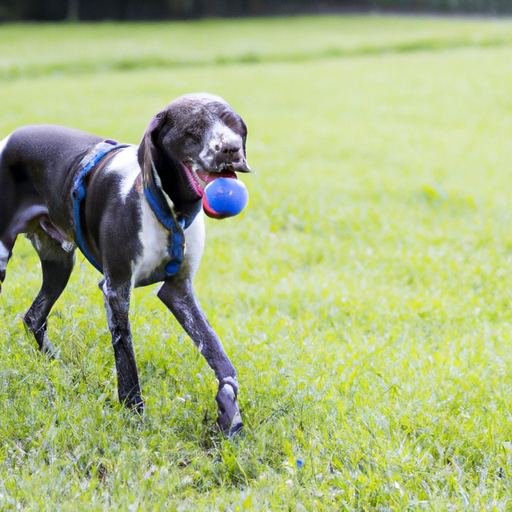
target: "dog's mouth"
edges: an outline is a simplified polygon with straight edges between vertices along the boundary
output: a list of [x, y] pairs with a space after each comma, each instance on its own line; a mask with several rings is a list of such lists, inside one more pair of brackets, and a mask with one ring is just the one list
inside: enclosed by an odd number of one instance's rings
[[210, 172], [192, 168], [194, 167], [189, 163], [181, 162], [182, 167], [190, 188], [201, 198], [204, 196], [204, 188], [211, 182], [220, 177], [237, 179], [236, 172], [224, 170], [220, 172]]

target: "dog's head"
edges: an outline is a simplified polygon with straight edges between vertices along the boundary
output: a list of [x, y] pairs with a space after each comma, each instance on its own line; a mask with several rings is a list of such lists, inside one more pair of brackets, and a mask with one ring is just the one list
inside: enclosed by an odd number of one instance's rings
[[199, 201], [204, 194], [204, 187], [215, 178], [221, 176], [234, 176], [236, 172], [251, 172], [246, 160], [246, 148], [247, 128], [242, 118], [219, 96], [198, 93], [185, 95], [175, 100], [153, 118], [147, 128], [139, 147], [138, 160], [144, 175], [150, 175], [152, 162], [157, 173], [163, 189], [178, 209], [185, 207], [187, 203]]

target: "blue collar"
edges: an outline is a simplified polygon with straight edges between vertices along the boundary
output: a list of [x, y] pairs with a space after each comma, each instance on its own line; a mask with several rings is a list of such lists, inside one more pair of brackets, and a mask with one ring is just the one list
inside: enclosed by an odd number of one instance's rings
[[86, 191], [83, 181], [85, 177], [100, 161], [104, 157], [113, 151], [130, 146], [127, 144], [118, 144], [114, 141], [110, 140], [106, 140], [98, 144], [95, 147], [82, 161], [82, 168], [75, 177], [72, 193], [75, 230], [75, 240], [80, 250], [88, 260], [99, 272], [103, 273], [102, 268], [87, 249], [84, 242], [80, 219], [81, 203], [85, 197]]

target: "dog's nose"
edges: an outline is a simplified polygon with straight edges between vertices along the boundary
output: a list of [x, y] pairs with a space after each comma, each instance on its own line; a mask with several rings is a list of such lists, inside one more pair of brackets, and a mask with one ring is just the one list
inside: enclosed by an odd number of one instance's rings
[[243, 140], [240, 134], [236, 133], [228, 128], [216, 133], [216, 137], [210, 147], [212, 151], [213, 163], [215, 169], [219, 172], [226, 170], [233, 172], [251, 172], [246, 161]]
[[227, 163], [234, 162], [238, 161], [241, 157], [241, 141], [233, 141], [225, 140], [216, 145], [217, 154], [216, 158], [219, 163]]
[[227, 143], [228, 144], [223, 145], [221, 150], [223, 154], [227, 155], [229, 154], [238, 153], [241, 149], [240, 145]]
[[238, 141], [225, 141], [216, 147], [217, 151], [215, 159], [218, 169], [221, 170], [226, 169], [233, 172], [252, 172], [250, 168], [248, 167], [243, 148], [241, 139]]
[[243, 149], [241, 144], [230, 142], [226, 142], [218, 146], [217, 154], [215, 158], [217, 164], [220, 169], [225, 168], [232, 171], [236, 171], [247, 172]]

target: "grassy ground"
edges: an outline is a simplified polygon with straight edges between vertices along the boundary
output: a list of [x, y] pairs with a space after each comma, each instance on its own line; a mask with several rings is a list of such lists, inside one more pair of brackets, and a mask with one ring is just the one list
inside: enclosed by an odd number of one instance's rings
[[512, 361], [511, 344], [512, 224], [510, 167], [512, 158], [512, 22], [368, 16], [139, 25], [3, 26], [0, 31], [0, 133], [4, 135], [21, 124], [47, 122], [65, 124], [128, 142], [137, 142], [153, 113], [180, 94], [201, 89], [221, 94], [243, 115], [249, 125], [248, 160], [259, 174], [244, 178], [251, 195], [250, 207], [236, 219], [207, 222], [209, 243], [195, 285], [205, 310], [239, 371], [245, 432], [235, 443], [222, 439], [215, 430], [214, 376], [155, 296], [156, 289], [135, 290], [131, 317], [148, 412], [143, 422], [125, 415], [117, 403], [113, 358], [95, 270], [80, 256], [70, 284], [50, 318], [50, 335], [61, 351], [61, 361], [45, 361], [23, 329], [19, 316], [27, 309], [39, 286], [39, 267], [28, 242], [19, 239], [0, 301], [0, 413], [0, 510], [293, 510], [465, 510], [510, 510], [512, 506]]

